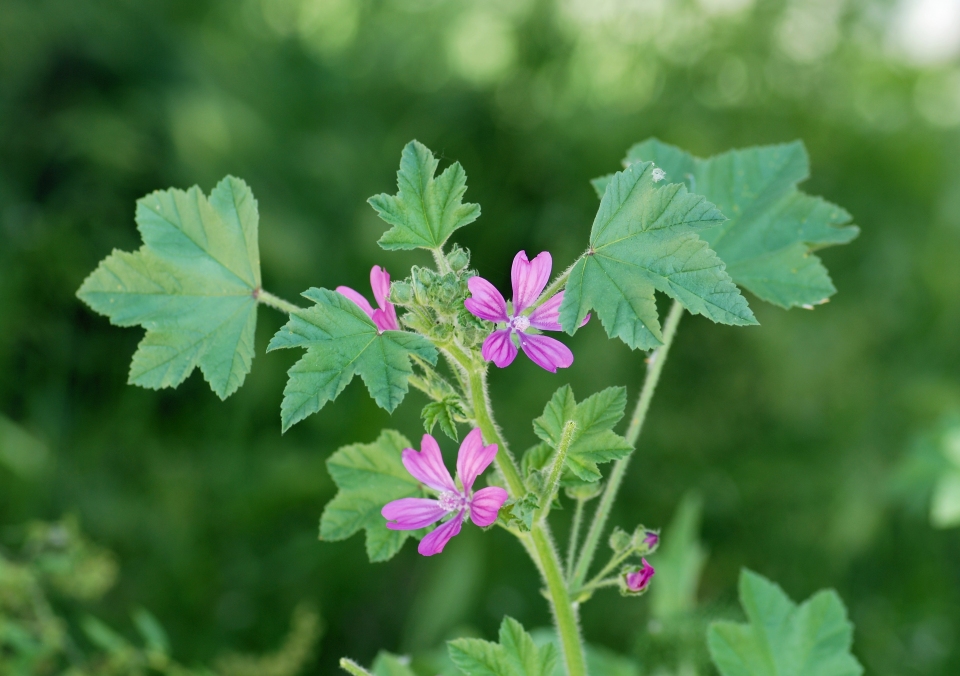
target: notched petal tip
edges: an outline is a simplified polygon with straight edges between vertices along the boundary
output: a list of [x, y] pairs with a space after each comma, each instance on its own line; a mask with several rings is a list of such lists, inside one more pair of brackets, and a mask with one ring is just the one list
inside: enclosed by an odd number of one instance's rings
[[531, 334], [519, 334], [521, 347], [526, 355], [539, 366], [553, 373], [559, 368], [566, 368], [572, 365], [574, 358], [572, 351], [565, 345], [559, 341], [548, 336]]
[[552, 267], [552, 258], [549, 252], [541, 252], [532, 261], [528, 259], [525, 251], [520, 251], [514, 258], [511, 274], [514, 307], [514, 311], [517, 315], [531, 305], [539, 296], [547, 285]]
[[443, 492], [457, 490], [449, 471], [445, 467], [439, 446], [434, 438], [430, 434], [425, 434], [422, 439], [421, 447], [423, 451], [419, 452], [411, 448], [403, 449], [401, 459], [404, 466], [412, 476], [432, 489]]
[[474, 495], [470, 504], [470, 517], [474, 524], [480, 527], [486, 527], [491, 525], [496, 521], [499, 510], [508, 498], [508, 492], [504, 489], [495, 485], [478, 490]]
[[418, 552], [424, 556], [431, 556], [442, 552], [447, 542], [459, 533], [461, 529], [465, 513], [461, 511], [450, 520], [442, 524], [422, 539], [418, 546]]
[[457, 463], [457, 472], [465, 493], [469, 494], [476, 479], [491, 464], [495, 457], [498, 449], [496, 443], [484, 447], [481, 430], [475, 427], [465, 438], [459, 449]]
[[511, 331], [508, 329], [500, 329], [490, 334], [485, 340], [482, 346], [481, 353], [484, 360], [491, 361], [499, 368], [504, 368], [513, 362], [518, 352], [518, 350], [511, 338]]
[[464, 301], [464, 305], [469, 312], [482, 319], [493, 322], [505, 322], [509, 320], [507, 313], [506, 302], [502, 295], [490, 282], [480, 277], [472, 277], [467, 282], [471, 297]]

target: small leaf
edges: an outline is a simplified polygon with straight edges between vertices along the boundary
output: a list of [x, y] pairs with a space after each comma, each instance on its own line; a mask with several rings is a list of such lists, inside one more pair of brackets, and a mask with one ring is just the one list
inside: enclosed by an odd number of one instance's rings
[[301, 295], [315, 302], [315, 306], [292, 313], [288, 322], [271, 340], [267, 350], [302, 347], [308, 351], [288, 372], [289, 377], [281, 407], [282, 424], [285, 431], [338, 396], [355, 375], [359, 374], [371, 395], [380, 407], [392, 412], [403, 399], [408, 389], [408, 379], [413, 373], [410, 360], [413, 355], [432, 364], [436, 363], [437, 353], [432, 344], [420, 335], [404, 331], [385, 331], [381, 333], [361, 308], [341, 294], [324, 289], [312, 288]]
[[499, 637], [499, 644], [479, 639], [458, 639], [448, 642], [448, 650], [451, 660], [467, 676], [552, 676], [558, 655], [555, 647], [548, 643], [540, 647], [535, 644], [533, 639], [516, 620], [506, 616], [500, 626]]
[[507, 527], [514, 527], [523, 532], [528, 532], [532, 529], [533, 519], [540, 506], [538, 492], [531, 491], [518, 498], [507, 500], [501, 508], [498, 514], [498, 520]]
[[847, 225], [852, 217], [842, 208], [799, 191], [796, 185], [809, 177], [809, 161], [803, 144], [799, 141], [788, 144], [734, 150], [706, 159], [697, 158], [675, 147], [652, 138], [631, 148], [624, 163], [653, 161], [666, 172], [668, 181], [686, 181], [692, 189], [714, 203], [729, 219], [698, 233], [725, 263], [733, 280], [762, 299], [785, 308], [822, 303], [836, 292], [825, 266], [811, 251], [828, 246], [848, 243], [859, 234], [858, 227]]
[[566, 465], [580, 480], [593, 482], [602, 478], [596, 463], [606, 462], [626, 456], [632, 449], [625, 439], [612, 431], [612, 427], [623, 417], [626, 400], [626, 389], [621, 387], [609, 388], [593, 395], [577, 405], [570, 386], [562, 386], [546, 405], [543, 415], [534, 421], [534, 430], [538, 437], [555, 449], [559, 441], [565, 424], [572, 419], [577, 423], [572, 442], [567, 452]]
[[427, 147], [416, 141], [411, 141], [403, 149], [398, 177], [398, 195], [379, 194], [367, 200], [384, 221], [393, 226], [378, 240], [381, 247], [388, 250], [421, 248], [440, 249], [455, 230], [475, 221], [480, 215], [480, 205], [461, 202], [466, 190], [466, 174], [459, 163], [454, 163], [434, 179], [438, 161]]
[[712, 659], [723, 676], [860, 676], [864, 670], [850, 652], [853, 628], [847, 617], [845, 607], [836, 592], [829, 590], [819, 592], [799, 606], [788, 597], [779, 586], [751, 571], [743, 570], [740, 579], [740, 599], [749, 623], [713, 622], [708, 632], [708, 642]]
[[725, 221], [723, 214], [702, 196], [690, 193], [680, 184], [659, 185], [653, 176], [653, 164], [637, 163], [614, 175], [606, 185], [600, 207], [592, 227], [589, 251], [578, 260], [570, 274], [560, 312], [561, 325], [572, 335], [591, 309], [595, 310], [608, 335], [619, 338], [632, 348], [650, 349], [661, 344], [662, 337], [654, 295], [658, 290], [677, 300], [691, 313], [704, 315], [715, 322], [738, 325], [757, 324], [753, 314], [717, 255], [696, 233]]
[[455, 441], [459, 441], [456, 423], [458, 419], [463, 420], [465, 413], [458, 397], [447, 397], [440, 401], [429, 402], [423, 409], [421, 415], [426, 433], [432, 433], [434, 426], [439, 424], [441, 430], [450, 438]]
[[178, 386], [198, 366], [215, 393], [223, 400], [240, 387], [251, 367], [256, 319], [255, 293], [260, 287], [257, 204], [248, 186], [241, 179], [226, 177], [215, 188], [208, 199], [196, 186], [186, 191], [172, 189], [153, 193], [137, 201], [136, 220], [145, 246], [133, 253], [113, 251], [83, 283], [76, 295], [88, 305], [118, 326], [142, 326], [147, 331], [131, 361], [129, 383], [152, 389]]
[[407, 497], [425, 497], [420, 483], [410, 475], [401, 462], [402, 449], [411, 447], [410, 442], [397, 432], [385, 429], [374, 443], [348, 445], [335, 452], [327, 461], [328, 470], [339, 491], [324, 509], [320, 524], [320, 536], [322, 540], [334, 541], [346, 539], [361, 529], [366, 530], [366, 549], [371, 562], [387, 561], [397, 553], [411, 532], [388, 529], [380, 511], [388, 502]]

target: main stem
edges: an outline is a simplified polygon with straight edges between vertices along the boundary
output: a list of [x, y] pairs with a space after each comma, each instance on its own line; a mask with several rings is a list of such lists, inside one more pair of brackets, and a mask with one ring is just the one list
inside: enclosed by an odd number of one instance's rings
[[[521, 536], [527, 549], [531, 554], [546, 583], [551, 609], [555, 620], [567, 670], [568, 676], [586, 676], [585, 657], [575, 609], [566, 585], [559, 555], [550, 536], [546, 522], [534, 523], [530, 532]], [[456, 361], [461, 363], [467, 372], [470, 392], [476, 422], [481, 430], [485, 442], [498, 444], [496, 463], [507, 484], [510, 493], [514, 498], [523, 495], [526, 491], [520, 472], [504, 441], [494, 420], [490, 406], [484, 369], [476, 366], [461, 350], [451, 351]]]
[[[635, 446], [641, 431], [664, 364], [675, 335], [679, 321], [683, 313], [683, 308], [678, 301], [674, 301], [665, 323], [663, 334], [663, 344], [651, 353], [648, 369], [641, 392], [625, 435], [626, 440], [631, 446]], [[626, 472], [631, 454], [615, 462], [587, 534], [580, 557], [571, 578], [571, 589], [577, 589], [584, 583], [611, 509]]]

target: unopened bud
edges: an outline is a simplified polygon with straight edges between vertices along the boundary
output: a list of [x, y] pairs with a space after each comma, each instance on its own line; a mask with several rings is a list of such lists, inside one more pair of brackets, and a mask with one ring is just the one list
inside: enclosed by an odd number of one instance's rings
[[642, 559], [642, 567], [634, 572], [628, 573], [624, 576], [625, 585], [628, 590], [635, 593], [640, 593], [646, 591], [655, 573], [655, 569], [644, 559]]
[[390, 301], [399, 305], [407, 305], [412, 302], [414, 293], [412, 285], [410, 283], [403, 281], [396, 281], [391, 284]]
[[459, 245], [454, 245], [450, 252], [446, 256], [447, 261], [451, 268], [455, 272], [459, 272], [463, 270], [469, 265], [470, 259], [469, 251], [458, 246]]

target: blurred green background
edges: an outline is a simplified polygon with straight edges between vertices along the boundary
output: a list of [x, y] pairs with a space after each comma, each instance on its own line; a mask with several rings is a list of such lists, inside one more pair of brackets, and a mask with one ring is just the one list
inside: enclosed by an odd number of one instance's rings
[[[222, 404], [196, 373], [180, 390], [155, 392], [125, 386], [126, 369], [142, 331], [112, 327], [73, 297], [80, 282], [112, 248], [135, 250], [134, 200], [155, 189], [199, 184], [206, 192], [228, 172], [247, 179], [259, 201], [264, 287], [291, 300], [308, 285], [365, 287], [369, 266], [382, 263], [398, 278], [422, 256], [381, 251], [374, 243], [384, 228], [364, 199], [393, 190], [401, 146], [413, 137], [468, 171], [468, 199], [483, 206], [480, 221], [456, 234], [482, 274], [506, 289], [513, 253], [549, 249], [560, 268], [582, 250], [598, 202], [587, 179], [616, 169], [628, 145], [653, 135], [704, 156], [738, 146], [803, 139], [811, 154], [812, 178], [803, 188], [848, 208], [863, 233], [852, 245], [822, 253], [840, 293], [814, 312], [780, 310], [749, 298], [762, 326], [742, 330], [685, 317], [613, 523], [665, 526], [689, 488], [703, 496], [703, 539], [709, 554], [699, 595], [705, 604], [732, 605], [741, 565], [773, 578], [798, 600], [825, 586], [839, 589], [856, 624], [855, 652], [871, 674], [956, 674], [960, 666], [960, 532], [930, 527], [920, 483], [907, 501], [891, 487], [894, 470], [913, 438], [960, 404], [960, 10], [951, 0], [0, 0], [0, 412], [44, 444], [31, 461], [0, 464], [0, 543], [16, 543], [27, 520], [76, 514], [93, 540], [117, 553], [121, 583], [91, 611], [127, 632], [130, 608], [143, 605], [161, 619], [182, 662], [206, 662], [222, 650], [268, 650], [280, 641], [299, 600], [316, 602], [329, 628], [309, 673], [330, 673], [341, 654], [368, 663], [379, 648], [413, 652], [436, 645], [452, 630], [493, 635], [504, 613], [533, 628], [550, 622], [533, 566], [505, 532], [466, 529], [439, 558], [419, 558], [411, 545], [389, 564], [367, 564], [360, 535], [342, 544], [317, 541], [318, 516], [334, 490], [323, 462], [342, 443], [373, 440], [385, 425], [417, 438], [423, 396], [413, 392], [391, 419], [354, 382], [336, 403], [280, 436], [279, 407], [286, 370], [298, 355], [262, 352], [283, 317], [263, 308], [257, 332], [258, 355], [244, 387]], [[491, 376], [501, 421], [517, 450], [535, 441], [529, 421], [567, 376], [579, 397], [615, 383], [637, 392], [644, 361], [593, 323], [570, 341], [578, 361], [557, 377], [524, 360]], [[649, 603], [608, 592], [584, 606], [586, 638], [629, 655], [644, 645]]]

